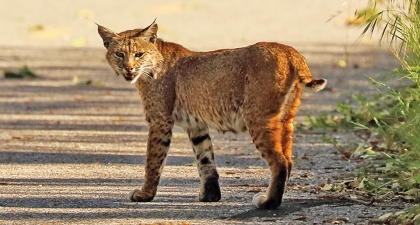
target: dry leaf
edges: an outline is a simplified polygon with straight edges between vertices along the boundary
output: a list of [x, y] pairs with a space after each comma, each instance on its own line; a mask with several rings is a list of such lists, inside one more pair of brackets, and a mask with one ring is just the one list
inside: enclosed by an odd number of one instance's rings
[[74, 96], [74, 100], [77, 101], [84, 101], [87, 99], [83, 96]]
[[307, 217], [306, 216], [302, 216], [294, 219], [292, 220], [298, 220], [303, 221], [307, 220]]
[[186, 166], [191, 166], [196, 167], [197, 166], [197, 162], [195, 160], [193, 163], [183, 164]]
[[186, 221], [178, 222], [171, 222], [167, 221], [169, 222], [163, 222], [147, 223], [141, 223], [138, 225], [190, 225], [190, 223]]
[[165, 14], [176, 13], [182, 11], [194, 9], [196, 9], [200, 7], [201, 6], [197, 4], [187, 3], [169, 3], [171, 4], [166, 4], [157, 6], [149, 9], [148, 12], [149, 12], [155, 15], [158, 14]]
[[230, 184], [229, 187], [268, 187], [268, 185], [266, 184]]
[[261, 188], [256, 188], [248, 190], [245, 192], [249, 192], [256, 193], [263, 192], [263, 189]]
[[95, 17], [95, 13], [92, 11], [88, 9], [80, 9], [78, 12], [78, 17], [84, 19], [93, 19]]
[[327, 219], [322, 222], [327, 223], [338, 224], [342, 224], [344, 222], [348, 222], [349, 220], [349, 218], [329, 218], [331, 219]]
[[74, 85], [89, 86], [106, 86], [106, 83], [104, 81], [97, 79], [99, 80], [94, 80], [86, 78], [80, 78], [76, 75], [74, 76], [73, 77], [73, 81]]
[[71, 45], [74, 47], [83, 47], [86, 43], [86, 39], [82, 37], [74, 39], [71, 41]]
[[32, 35], [36, 38], [43, 39], [52, 39], [60, 37], [66, 34], [70, 33], [70, 29], [66, 28], [44, 28], [40, 30], [30, 30], [32, 31]]
[[29, 26], [28, 30], [32, 32], [35, 31], [42, 31], [44, 28], [44, 26], [39, 24], [35, 24], [37, 25], [33, 25]]
[[347, 64], [345, 60], [339, 60], [337, 63], [338, 66], [343, 68], [347, 66]]

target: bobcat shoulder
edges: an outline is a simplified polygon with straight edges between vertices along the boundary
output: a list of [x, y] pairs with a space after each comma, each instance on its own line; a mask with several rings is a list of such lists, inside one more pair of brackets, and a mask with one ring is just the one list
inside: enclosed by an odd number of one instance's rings
[[323, 79], [313, 79], [303, 57], [293, 48], [282, 44], [263, 42], [237, 49], [226, 49], [208, 52], [192, 52], [178, 44], [167, 42], [157, 38], [158, 25], [154, 23], [143, 29], [128, 30], [118, 34], [98, 24], [98, 31], [107, 50], [106, 58], [117, 75], [121, 75], [128, 81], [134, 82], [141, 98], [149, 128], [147, 147], [144, 184], [141, 190], [136, 189], [130, 193], [130, 200], [140, 202], [150, 201], [155, 197], [158, 184], [171, 141], [173, 125], [180, 126], [188, 133], [196, 159], [201, 185], [199, 201], [212, 202], [222, 199], [218, 181], [219, 177], [215, 163], [212, 143], [209, 134], [209, 127], [224, 132], [238, 133], [248, 131], [256, 147], [271, 169], [270, 185], [265, 193], [258, 193], [252, 201], [260, 209], [276, 209], [281, 203], [285, 185], [293, 165], [292, 154], [293, 121], [299, 105], [302, 86], [315, 91], [323, 90], [327, 81]]

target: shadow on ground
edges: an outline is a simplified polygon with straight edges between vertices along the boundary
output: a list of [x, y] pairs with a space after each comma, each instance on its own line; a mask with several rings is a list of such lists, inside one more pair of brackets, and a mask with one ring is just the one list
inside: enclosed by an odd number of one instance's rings
[[[104, 198], [100, 197], [96, 198], [34, 198], [28, 199], [24, 198], [10, 199], [2, 199], [0, 202], [0, 206], [6, 206], [2, 202], [9, 202], [6, 207], [15, 207], [55, 209], [83, 209], [87, 212], [72, 212], [58, 213], [54, 212], [34, 213], [0, 213], [0, 219], [16, 220], [34, 218], [52, 219], [75, 218], [94, 218], [98, 219], [111, 218], [153, 218], [168, 219], [175, 218], [180, 219], [205, 218], [209, 219], [213, 217], [212, 213], [207, 215], [206, 211], [217, 210], [227, 211], [231, 208], [228, 202], [206, 203], [195, 203], [196, 199], [194, 195], [194, 198], [189, 198], [188, 201], [176, 202], [176, 199], [169, 205], [167, 201], [162, 202], [160, 198], [156, 201], [143, 203], [134, 203], [115, 198]], [[350, 205], [336, 200], [307, 199], [285, 199], [280, 207], [275, 210], [259, 210], [254, 208], [254, 206], [244, 206], [251, 209], [236, 215], [224, 217], [223, 216], [216, 219], [224, 220], [248, 221], [256, 217], [276, 220], [281, 218], [303, 210], [325, 205], [337, 206]], [[183, 210], [194, 210], [194, 217], [190, 214], [185, 214]], [[93, 208], [100, 211], [99, 213], [93, 213], [89, 211]], [[114, 212], [106, 211], [114, 209]]]

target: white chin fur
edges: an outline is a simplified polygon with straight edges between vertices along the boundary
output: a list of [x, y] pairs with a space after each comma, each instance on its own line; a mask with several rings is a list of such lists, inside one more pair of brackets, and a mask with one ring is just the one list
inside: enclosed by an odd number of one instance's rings
[[135, 76], [133, 80], [131, 82], [131, 84], [137, 83], [136, 82], [139, 78], [141, 76], [140, 72], [139, 74]]

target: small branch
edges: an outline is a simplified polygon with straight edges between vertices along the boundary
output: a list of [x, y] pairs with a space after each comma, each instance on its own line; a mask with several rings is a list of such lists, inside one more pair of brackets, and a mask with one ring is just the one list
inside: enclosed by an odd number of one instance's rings
[[375, 198], [372, 197], [370, 201], [371, 202], [362, 201], [364, 200], [354, 199], [346, 196], [342, 196], [341, 195], [340, 200], [345, 200], [352, 201], [356, 203], [368, 206], [370, 206], [375, 202]]
[[362, 200], [350, 198], [350, 197], [338, 195], [328, 195], [324, 196], [320, 196], [319, 198], [325, 198], [336, 199], [345, 200], [353, 202], [364, 205], [369, 206], [373, 205], [373, 204], [376, 200], [376, 199], [372, 197], [370, 201], [368, 202]]
[[230, 184], [229, 187], [268, 187], [268, 185], [266, 184], [252, 184], [246, 183], [248, 184]]

